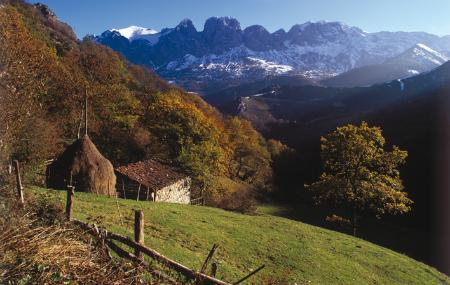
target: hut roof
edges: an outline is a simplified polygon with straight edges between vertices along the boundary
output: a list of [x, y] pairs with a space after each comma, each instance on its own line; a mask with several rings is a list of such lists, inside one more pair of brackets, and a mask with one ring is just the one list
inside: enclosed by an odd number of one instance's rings
[[116, 168], [116, 171], [132, 180], [136, 181], [141, 184], [154, 190], [157, 190], [170, 185], [188, 176], [178, 171], [174, 168], [168, 165], [158, 161], [151, 159], [149, 160], [141, 161]]

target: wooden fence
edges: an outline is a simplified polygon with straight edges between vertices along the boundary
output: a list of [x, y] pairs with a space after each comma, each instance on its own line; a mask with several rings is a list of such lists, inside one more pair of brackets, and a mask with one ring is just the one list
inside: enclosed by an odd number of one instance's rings
[[[113, 233], [98, 227], [94, 224], [89, 224], [75, 219], [71, 219], [73, 223], [81, 227], [101, 241], [100, 244], [106, 245], [120, 257], [125, 258], [132, 261], [146, 269], [150, 273], [156, 277], [162, 279], [166, 282], [173, 284], [179, 284], [177, 281], [144, 263], [144, 255], [148, 256], [162, 265], [174, 271], [179, 273], [188, 279], [194, 280], [198, 283], [206, 282], [206, 284], [223, 285], [231, 285], [240, 284], [264, 268], [264, 264], [236, 282], [230, 283], [216, 278], [215, 275], [217, 271], [217, 263], [212, 263], [211, 268], [212, 276], [205, 274], [207, 268], [214, 254], [219, 245], [214, 244], [199, 271], [194, 270], [163, 255], [155, 250], [144, 245], [144, 219], [143, 212], [139, 210], [135, 212], [135, 241], [129, 238], [119, 234]], [[115, 242], [121, 243], [135, 250], [134, 254], [129, 252], [118, 246]]]
[[[89, 224], [72, 218], [73, 213], [75, 186], [68, 185], [65, 213], [67, 220], [82, 228], [88, 233], [97, 238], [104, 247], [110, 257], [109, 250], [114, 251], [118, 256], [132, 261], [138, 266], [144, 268], [151, 274], [169, 284], [179, 284], [178, 281], [151, 267], [144, 262], [144, 254], [167, 268], [176, 272], [191, 280], [195, 280], [197, 284], [228, 285], [235, 285], [240, 284], [264, 268], [264, 264], [237, 281], [232, 283], [226, 282], [216, 278], [217, 266], [216, 262], [211, 264], [211, 268], [212, 276], [205, 274], [208, 266], [219, 245], [214, 244], [199, 271], [190, 268], [169, 258], [154, 250], [144, 245], [144, 216], [143, 212], [139, 210], [135, 211], [134, 240], [116, 233], [109, 232], [105, 229], [101, 228], [94, 224]], [[24, 201], [23, 188], [21, 179], [19, 161], [14, 162], [17, 187], [18, 197], [19, 202], [23, 205]], [[134, 253], [130, 253], [115, 243], [120, 243], [134, 249]], [[200, 206], [203, 202], [203, 198], [196, 199]]]
[[[101, 244], [105, 244], [120, 257], [130, 260], [146, 268], [151, 274], [168, 282], [173, 284], [177, 284], [179, 283], [163, 273], [157, 271], [144, 263], [143, 256], [146, 255], [166, 267], [179, 273], [187, 278], [202, 282], [206, 281], [210, 284], [225, 285], [230, 285], [236, 283], [229, 283], [218, 279], [213, 276], [206, 275], [203, 271], [196, 271], [173, 260], [152, 249], [147, 247], [142, 244], [122, 235], [110, 232], [100, 228], [93, 224], [88, 224], [73, 218], [73, 222], [100, 240]], [[135, 250], [135, 254], [129, 252], [118, 246], [115, 242], [121, 243]], [[144, 242], [142, 238], [140, 242]]]
[[200, 198], [191, 199], [190, 202], [191, 205], [203, 206], [205, 204], [204, 199], [203, 197], [198, 197]]

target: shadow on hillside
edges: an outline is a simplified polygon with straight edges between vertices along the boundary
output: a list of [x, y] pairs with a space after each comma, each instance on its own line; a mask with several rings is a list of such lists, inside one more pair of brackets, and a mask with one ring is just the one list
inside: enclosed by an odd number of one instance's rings
[[[395, 224], [395, 217], [387, 217], [383, 219], [378, 219], [368, 216], [360, 216], [357, 231], [357, 237], [369, 241], [373, 243], [393, 250], [400, 253], [405, 254], [417, 260], [430, 264], [429, 260], [422, 260], [421, 256], [425, 256], [420, 250], [423, 246], [423, 241], [426, 240], [426, 234], [406, 226], [400, 227]], [[263, 214], [277, 216], [297, 221], [350, 235], [352, 234], [352, 229], [350, 225], [342, 225], [333, 222], [327, 221], [327, 216], [336, 215], [345, 218], [349, 216], [343, 209], [332, 210], [328, 208], [308, 205], [299, 203], [295, 205], [283, 203], [272, 203], [258, 205], [257, 212]]]

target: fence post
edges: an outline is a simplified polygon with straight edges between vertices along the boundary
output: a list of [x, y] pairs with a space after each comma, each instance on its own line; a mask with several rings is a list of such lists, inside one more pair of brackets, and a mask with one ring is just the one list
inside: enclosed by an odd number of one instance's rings
[[68, 221], [70, 221], [72, 220], [73, 204], [74, 191], [75, 187], [69, 184], [67, 192], [66, 209], [66, 217]]
[[[135, 242], [144, 245], [144, 212], [141, 210], [136, 210], [135, 213], [135, 221], [134, 230]], [[143, 260], [144, 256], [142, 252], [141, 252], [137, 249], [135, 249], [135, 256], [141, 260]]]
[[217, 263], [212, 263], [211, 268], [211, 275], [212, 277], [216, 277], [218, 267]]
[[16, 177], [16, 181], [18, 194], [20, 203], [23, 204], [24, 204], [23, 188], [21, 178], [20, 172], [20, 168], [18, 160], [14, 160], [14, 164]]
[[200, 270], [201, 273], [205, 273], [206, 270], [208, 265], [218, 247], [218, 245], [216, 244], [214, 244], [207, 256]]

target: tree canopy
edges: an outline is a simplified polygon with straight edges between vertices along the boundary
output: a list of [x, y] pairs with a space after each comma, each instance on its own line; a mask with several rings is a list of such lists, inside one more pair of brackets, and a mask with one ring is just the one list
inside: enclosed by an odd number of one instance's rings
[[76, 139], [85, 92], [89, 95], [89, 134], [100, 150], [115, 166], [147, 158], [157, 157], [176, 164], [193, 177], [199, 186], [206, 184], [214, 188], [214, 181], [221, 177], [230, 179], [253, 190], [270, 188], [272, 177], [272, 155], [267, 141], [247, 123], [237, 118], [226, 118], [199, 97], [185, 92], [161, 79], [150, 70], [131, 64], [120, 55], [109, 48], [95, 43], [90, 37], [80, 41], [76, 39], [70, 29], [55, 18], [49, 18], [32, 5], [16, 0], [0, 8], [0, 111], [1, 121], [0, 132], [1, 162], [5, 163], [13, 158], [21, 160], [27, 168], [42, 172], [43, 161], [53, 158], [67, 145]]
[[362, 122], [360, 126], [348, 125], [341, 127], [321, 138], [321, 154], [323, 165], [323, 172], [318, 181], [306, 187], [313, 193], [317, 203], [329, 202], [352, 209], [354, 230], [356, 230], [356, 216], [358, 212], [367, 211], [374, 213], [378, 216], [385, 214], [402, 214], [408, 212], [411, 208], [412, 201], [407, 197], [400, 175], [399, 167], [406, 163], [407, 152], [399, 149], [397, 146], [393, 146], [392, 151], [384, 151], [385, 140], [379, 127], [369, 127], [366, 122]]

